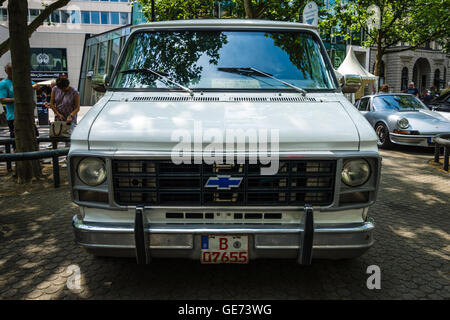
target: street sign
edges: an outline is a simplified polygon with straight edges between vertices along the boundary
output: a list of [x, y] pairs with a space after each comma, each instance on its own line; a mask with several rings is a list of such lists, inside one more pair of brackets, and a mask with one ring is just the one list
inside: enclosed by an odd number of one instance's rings
[[313, 1], [309, 1], [306, 5], [303, 11], [303, 22], [317, 27], [319, 18], [318, 17], [318, 8], [317, 4]]

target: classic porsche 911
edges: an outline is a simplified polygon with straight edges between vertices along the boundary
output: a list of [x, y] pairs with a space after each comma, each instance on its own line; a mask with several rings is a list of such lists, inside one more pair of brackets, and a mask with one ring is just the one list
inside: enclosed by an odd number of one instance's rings
[[379, 147], [385, 148], [396, 144], [418, 146], [432, 146], [432, 136], [442, 133], [450, 132], [450, 122], [440, 114], [430, 110], [418, 99], [412, 95], [408, 94], [380, 94], [362, 97], [356, 104], [357, 109], [363, 114], [375, 130], [378, 137], [378, 143]]

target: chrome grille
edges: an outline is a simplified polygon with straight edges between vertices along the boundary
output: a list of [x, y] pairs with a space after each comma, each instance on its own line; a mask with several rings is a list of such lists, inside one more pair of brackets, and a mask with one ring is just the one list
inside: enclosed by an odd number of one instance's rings
[[[306, 204], [325, 206], [331, 204], [333, 200], [336, 164], [335, 160], [282, 160], [279, 164], [279, 172], [275, 175], [260, 175], [261, 165], [247, 164], [226, 165], [188, 164], [175, 165], [169, 160], [112, 160], [115, 201], [120, 205], [132, 205], [177, 206], [183, 205], [196, 206], [286, 206], [293, 205], [300, 206]], [[229, 175], [233, 177], [243, 177], [240, 186], [229, 190], [219, 190], [215, 188], [204, 188], [209, 177], [214, 177], [218, 175]]]

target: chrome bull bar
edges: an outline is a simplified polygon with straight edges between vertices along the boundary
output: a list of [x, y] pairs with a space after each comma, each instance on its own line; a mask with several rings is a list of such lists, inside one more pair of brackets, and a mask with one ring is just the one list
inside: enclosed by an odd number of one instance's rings
[[[152, 228], [148, 228], [145, 223], [144, 214], [144, 206], [137, 206], [135, 210], [134, 237], [136, 258], [137, 264], [149, 264], [151, 261], [151, 257], [149, 253], [150, 243], [150, 233], [152, 233]], [[303, 218], [301, 224], [298, 229], [301, 234], [297, 259], [298, 264], [303, 265], [310, 265], [312, 261], [312, 254], [314, 234], [314, 212], [312, 206], [308, 205], [305, 205]], [[209, 228], [204, 233], [215, 233], [230, 232], [235, 233], [236, 229], [231, 229]], [[245, 228], [238, 228], [237, 231], [241, 233], [245, 232]], [[148, 236], [145, 235], [147, 231]]]

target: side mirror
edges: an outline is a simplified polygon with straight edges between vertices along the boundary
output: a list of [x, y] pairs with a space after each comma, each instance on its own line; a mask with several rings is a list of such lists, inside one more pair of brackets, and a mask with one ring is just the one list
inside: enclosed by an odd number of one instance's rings
[[344, 93], [354, 93], [358, 91], [361, 87], [362, 83], [362, 77], [358, 75], [347, 74], [338, 79], [341, 86], [343, 94]]
[[92, 76], [92, 87], [95, 91], [104, 93], [106, 91], [109, 79], [109, 75], [105, 74], [96, 74]]

